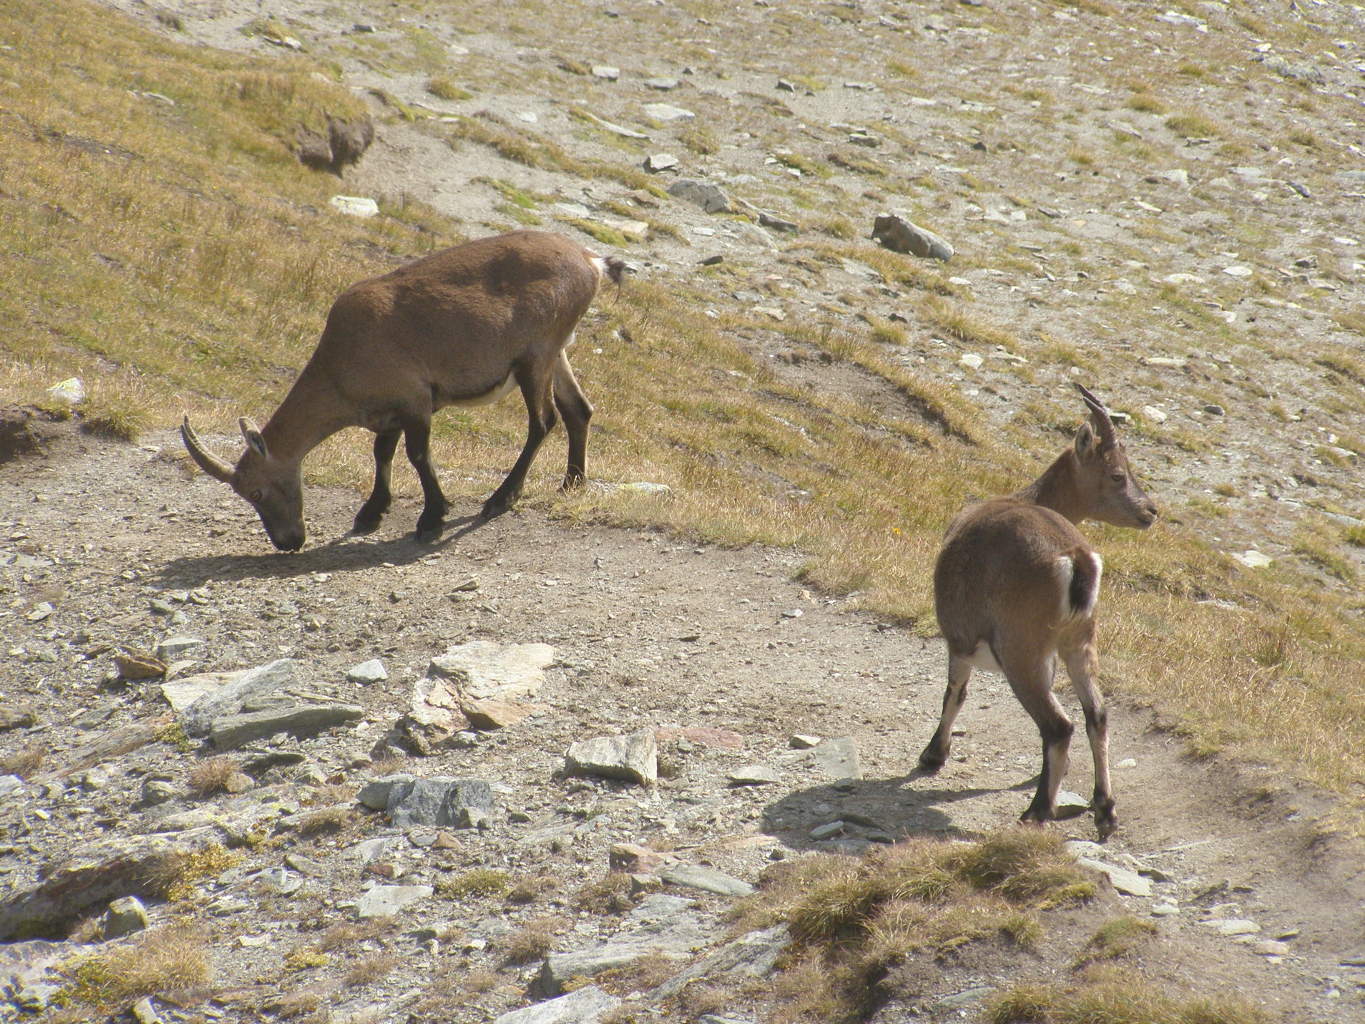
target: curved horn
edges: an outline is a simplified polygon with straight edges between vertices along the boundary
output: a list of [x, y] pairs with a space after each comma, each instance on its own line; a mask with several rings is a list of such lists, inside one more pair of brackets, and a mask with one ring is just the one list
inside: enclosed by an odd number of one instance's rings
[[1093, 420], [1097, 426], [1102, 444], [1106, 447], [1111, 447], [1117, 443], [1117, 437], [1116, 432], [1107, 410], [1102, 402], [1087, 389], [1077, 382], [1073, 382], [1091, 412]]
[[204, 448], [201, 444], [186, 415], [181, 426], [181, 436], [187, 450], [198, 466], [207, 474], [225, 483], [231, 483], [233, 468], [224, 461]]

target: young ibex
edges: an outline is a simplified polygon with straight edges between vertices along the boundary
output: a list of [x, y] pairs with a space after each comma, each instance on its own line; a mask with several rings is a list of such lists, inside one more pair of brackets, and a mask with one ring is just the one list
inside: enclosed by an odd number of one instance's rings
[[391, 503], [390, 469], [400, 435], [423, 488], [424, 506], [416, 527], [419, 540], [438, 538], [448, 506], [428, 455], [432, 414], [441, 407], [491, 404], [519, 385], [529, 412], [528, 435], [519, 459], [482, 509], [484, 519], [503, 513], [518, 498], [531, 461], [559, 414], [569, 435], [565, 489], [584, 480], [587, 431], [592, 408], [577, 382], [565, 352], [604, 275], [619, 283], [625, 264], [614, 258], [600, 258], [560, 235], [522, 230], [445, 249], [349, 287], [333, 304], [318, 346], [280, 406], [260, 431], [245, 417], [238, 422], [248, 447], [233, 467], [203, 448], [186, 417], [180, 433], [192, 458], [206, 473], [228, 484], [255, 508], [273, 545], [294, 552], [305, 542], [300, 463], [324, 439], [349, 425], [374, 431], [375, 478], [372, 491], [354, 519], [355, 533], [373, 532]]
[[1039, 822], [1055, 818], [1057, 793], [1068, 766], [1068, 752], [1073, 726], [1052, 692], [1055, 656], [1061, 655], [1083, 709], [1094, 762], [1095, 782], [1092, 809], [1101, 840], [1117, 828], [1108, 770], [1106, 711], [1096, 680], [1095, 614], [1103, 563], [1074, 524], [1088, 517], [1120, 526], [1145, 529], [1157, 518], [1157, 509], [1135, 479], [1105, 407], [1088, 390], [1077, 385], [1090, 411], [1090, 421], [1080, 427], [1073, 442], [1034, 483], [1011, 495], [966, 507], [950, 524], [934, 572], [936, 616], [949, 650], [948, 680], [939, 727], [918, 759], [922, 770], [935, 773], [949, 756], [952, 724], [963, 703], [973, 667], [1001, 672], [1042, 733], [1043, 765], [1036, 793], [1021, 820]]

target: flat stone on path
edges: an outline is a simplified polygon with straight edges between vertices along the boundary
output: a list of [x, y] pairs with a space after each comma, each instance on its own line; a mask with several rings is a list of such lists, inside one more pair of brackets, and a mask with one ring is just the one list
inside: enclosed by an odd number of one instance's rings
[[381, 660], [376, 658], [368, 660], [352, 667], [346, 673], [346, 679], [350, 682], [365, 685], [385, 681], [390, 677]]
[[731, 786], [751, 786], [780, 783], [781, 778], [778, 772], [770, 766], [764, 765], [746, 765], [732, 771], [727, 778]]
[[284, 732], [297, 736], [311, 736], [330, 728], [356, 721], [364, 717], [364, 709], [359, 705], [340, 703], [292, 705], [259, 711], [228, 715], [215, 719], [210, 725], [209, 736], [217, 749], [228, 749]]
[[470, 700], [517, 700], [535, 696], [544, 684], [544, 672], [555, 660], [555, 648], [543, 643], [504, 645], [484, 640], [477, 640], [453, 647], [431, 661], [428, 676], [451, 681], [460, 697]]
[[356, 916], [361, 920], [393, 916], [410, 906], [433, 895], [433, 887], [429, 885], [378, 885], [366, 892], [356, 904]]
[[659, 877], [665, 882], [684, 887], [697, 889], [723, 896], [738, 897], [751, 895], [755, 891], [755, 887], [749, 883], [720, 871], [700, 865], [678, 864], [666, 868], [659, 872]]
[[622, 1000], [595, 986], [586, 986], [568, 994], [504, 1014], [495, 1019], [494, 1024], [599, 1024], [605, 1015], [622, 1004]]
[[657, 741], [653, 730], [642, 730], [628, 735], [593, 738], [573, 743], [566, 754], [566, 770], [571, 774], [585, 774], [624, 779], [641, 783], [654, 783], [658, 778]]
[[861, 771], [859, 758], [855, 741], [852, 737], [837, 737], [823, 740], [811, 749], [816, 763], [829, 777], [836, 779], [861, 779]]
[[197, 699], [179, 715], [181, 724], [187, 734], [193, 736], [207, 735], [215, 719], [238, 712], [247, 701], [298, 683], [298, 663], [292, 659], [277, 660], [241, 673], [220, 688]]

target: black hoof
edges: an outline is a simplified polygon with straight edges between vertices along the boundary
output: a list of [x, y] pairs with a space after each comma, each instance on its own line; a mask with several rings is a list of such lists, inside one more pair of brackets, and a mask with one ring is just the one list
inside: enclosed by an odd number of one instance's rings
[[368, 517], [357, 516], [352, 528], [351, 533], [355, 535], [367, 535], [372, 533], [378, 529], [381, 520], [380, 516]]
[[423, 543], [430, 543], [439, 540], [443, 532], [443, 522], [438, 521], [434, 524], [418, 522], [416, 531], [416, 540]]
[[918, 770], [922, 773], [928, 775], [935, 775], [940, 771], [944, 764], [946, 759], [924, 755], [921, 756], [918, 761]]
[[1111, 800], [1106, 803], [1097, 804], [1095, 808], [1095, 820], [1099, 841], [1104, 842], [1117, 830], [1118, 824], [1114, 809], [1113, 801]]
[[487, 521], [502, 515], [511, 508], [512, 502], [494, 497], [487, 500], [483, 506], [479, 515], [480, 521]]

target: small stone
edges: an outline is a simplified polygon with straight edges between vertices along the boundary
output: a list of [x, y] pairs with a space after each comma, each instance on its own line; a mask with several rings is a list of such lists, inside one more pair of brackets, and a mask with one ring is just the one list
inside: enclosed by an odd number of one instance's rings
[[680, 84], [678, 79], [670, 77], [652, 77], [645, 80], [645, 85], [650, 88], [660, 91], [670, 91], [676, 89]]
[[171, 776], [157, 775], [151, 775], [144, 779], [141, 789], [141, 803], [146, 806], [155, 806], [173, 799], [179, 795], [179, 791], [174, 784]]
[[789, 744], [793, 749], [803, 750], [813, 748], [823, 741], [821, 737], [811, 734], [795, 734], [790, 737]]
[[1132, 769], [1138, 766], [1137, 760], [1132, 758], [1125, 758], [1117, 763], [1115, 767], [1119, 769]]
[[131, 1013], [137, 1024], [162, 1024], [162, 1020], [156, 1012], [150, 997], [144, 996], [136, 1001], [131, 1008]]
[[1260, 926], [1254, 922], [1246, 919], [1234, 918], [1216, 918], [1200, 922], [1206, 926], [1214, 929], [1224, 936], [1233, 937], [1256, 934], [1261, 931]]
[[374, 199], [367, 197], [359, 197], [340, 195], [336, 195], [330, 198], [330, 204], [333, 208], [346, 215], [361, 218], [369, 218], [379, 215], [379, 205]]
[[107, 908], [102, 927], [102, 935], [105, 940], [121, 937], [146, 929], [149, 923], [147, 911], [139, 899], [133, 895], [112, 900]]
[[377, 885], [362, 896], [356, 905], [356, 915], [361, 920], [393, 916], [420, 901], [432, 897], [433, 887], [429, 885]]
[[644, 162], [645, 169], [655, 173], [676, 168], [679, 164], [678, 157], [668, 153], [658, 153], [649, 155]]
[[156, 646], [156, 654], [164, 663], [182, 658], [190, 652], [204, 645], [205, 641], [199, 638], [184, 636], [166, 638]]
[[1246, 568], [1257, 569], [1269, 567], [1273, 563], [1273, 559], [1257, 550], [1253, 549], [1238, 553], [1233, 553], [1232, 557]]
[[959, 363], [965, 367], [973, 370], [978, 369], [984, 364], [984, 359], [980, 354], [968, 352], [962, 355], [959, 359]]
[[781, 778], [777, 771], [767, 765], [747, 765], [734, 770], [730, 774], [728, 778], [729, 782], [732, 786], [753, 786], [779, 783]]
[[695, 119], [695, 113], [687, 109], [664, 103], [651, 103], [644, 105], [644, 111], [647, 117], [653, 120], [665, 123]]
[[871, 237], [884, 247], [893, 251], [911, 254], [923, 258], [932, 258], [944, 261], [950, 260], [954, 253], [952, 246], [936, 234], [915, 224], [903, 215], [892, 213], [876, 216]]
[[595, 1024], [611, 1011], [622, 1005], [622, 1000], [593, 985], [588, 985], [561, 996], [500, 1015], [494, 1020], [493, 1024]]
[[363, 685], [386, 681], [389, 676], [381, 660], [377, 659], [371, 659], [350, 668], [346, 673], [346, 679], [350, 682]]
[[836, 820], [814, 828], [809, 833], [811, 838], [817, 840], [823, 840], [831, 838], [843, 832], [846, 827], [846, 823], [841, 820]]
[[592, 76], [599, 79], [607, 81], [618, 81], [620, 74], [620, 69], [616, 67], [608, 65], [594, 65], [591, 69]]
[[663, 882], [688, 888], [693, 888], [719, 895], [737, 897], [751, 895], [756, 889], [749, 883], [714, 869], [699, 865], [677, 864], [666, 868], [658, 873]]
[[629, 735], [595, 738], [574, 743], [566, 753], [566, 770], [571, 774], [585, 774], [619, 778], [642, 783], [653, 783], [658, 779], [657, 745], [654, 730], [642, 730]]
[[681, 179], [668, 186], [668, 194], [699, 206], [704, 212], [712, 214], [730, 212], [732, 208], [731, 201], [724, 191], [714, 184], [691, 179]]
[[629, 843], [616, 843], [609, 849], [609, 863], [611, 870], [633, 874], [653, 874], [675, 859], [672, 855], [654, 850], [648, 847]]
[[160, 678], [165, 675], [168, 667], [166, 661], [153, 656], [131, 652], [121, 652], [114, 656], [115, 667], [120, 679], [132, 681]]
[[507, 701], [487, 700], [461, 701], [460, 708], [472, 727], [477, 730], [495, 730], [510, 727], [524, 720], [539, 709], [535, 706]]

